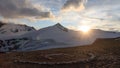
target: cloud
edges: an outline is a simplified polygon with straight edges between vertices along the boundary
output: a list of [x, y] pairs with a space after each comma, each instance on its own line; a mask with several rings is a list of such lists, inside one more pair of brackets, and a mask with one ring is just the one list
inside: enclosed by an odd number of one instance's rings
[[62, 10], [67, 11], [71, 10], [70, 11], [72, 10], [73, 11], [80, 11], [84, 9], [84, 5], [86, 1], [87, 0], [67, 0], [65, 4], [63, 5]]
[[5, 18], [27, 18], [28, 17], [41, 18], [39, 19], [43, 18], [41, 19], [46, 18], [51, 18], [53, 16], [51, 12], [49, 11], [45, 11], [41, 9], [45, 7], [40, 7], [42, 8], [38, 7], [37, 7], [32, 4], [27, 0], [0, 0], [0, 16], [4, 17]]
[[112, 21], [116, 22], [120, 21], [120, 13], [119, 15], [120, 9], [120, 3], [119, 5], [120, 0], [113, 0], [115, 1], [111, 0], [102, 0], [98, 1], [94, 0], [88, 0], [88, 1], [86, 5], [86, 9], [84, 13], [83, 14], [88, 17], [99, 19], [102, 19], [102, 21], [106, 20], [105, 21], [107, 20], [111, 22]]

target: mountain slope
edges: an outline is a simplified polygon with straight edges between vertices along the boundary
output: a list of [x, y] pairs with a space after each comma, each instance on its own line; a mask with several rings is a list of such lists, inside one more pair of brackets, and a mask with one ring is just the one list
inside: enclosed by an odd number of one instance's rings
[[[120, 37], [120, 33], [118, 32], [112, 32], [99, 30], [97, 29], [91, 30], [91, 32], [87, 34], [85, 34], [79, 31], [76, 31], [70, 30], [66, 28], [60, 24], [58, 24], [60, 23], [56, 24], [52, 26], [41, 29], [37, 31], [30, 32], [23, 35], [22, 37], [26, 37], [30, 39], [32, 39], [25, 45], [24, 46], [26, 47], [22, 47], [21, 50], [40, 50], [54, 48], [59, 48], [72, 47], [80, 45], [82, 46], [83, 45], [91, 44], [98, 38], [113, 38]], [[56, 41], [54, 42], [50, 42], [50, 40]]]
[[29, 31], [33, 31], [36, 30], [32, 27], [30, 27], [25, 25], [15, 24], [11, 23], [7, 23], [3, 24], [5, 23], [0, 22], [1, 27], [0, 28], [0, 34], [4, 34], [8, 35], [13, 34], [19, 34], [24, 33]]
[[[9, 39], [8, 38], [7, 36], [6, 40], [4, 36], [4, 41], [7, 42], [9, 40], [11, 42], [15, 42], [16, 40], [18, 41], [14, 44], [13, 43], [5, 46], [4, 48], [3, 46], [1, 50], [3, 51], [4, 50], [8, 51], [12, 50], [10, 51], [14, 50], [21, 51], [26, 51], [41, 50], [45, 49], [58, 48], [72, 47], [77, 46], [81, 46], [91, 44], [98, 38], [113, 38], [120, 37], [120, 33], [118, 32], [112, 32], [106, 31], [95, 29], [91, 30], [88, 34], [84, 34], [84, 33], [80, 31], [76, 31], [65, 28], [65, 27], [58, 23], [59, 24], [55, 24], [55, 25], [44, 28], [43, 28], [39, 30], [28, 32], [19, 36], [17, 36], [9, 37]], [[17, 49], [15, 48], [13, 48], [16, 47], [17, 45]], [[13, 47], [13, 46], [10, 45], [14, 45], [15, 46]]]
[[[0, 51], [4, 52], [5, 50], [5, 52], [8, 51], [13, 50], [18, 48], [18, 46], [20, 46], [23, 42], [24, 44], [25, 39], [24, 41], [25, 38], [15, 39], [15, 37], [19, 37], [19, 36], [28, 32], [34, 31], [36, 30], [32, 27], [31, 27], [24, 25], [10, 23], [6, 23], [0, 22]], [[17, 42], [19, 43], [16, 43]]]
[[60, 24], [59, 23], [52, 26], [41, 29], [37, 31], [27, 33], [24, 35], [22, 36], [26, 37], [30, 37], [35, 40], [48, 39], [52, 39], [58, 42], [63, 42], [70, 43], [71, 44], [75, 42], [73, 41], [76, 41], [75, 44], [77, 41], [80, 42], [79, 44], [80, 45], [80, 43], [84, 42], [86, 40], [88, 40], [86, 41], [86, 44], [87, 42], [88, 41], [89, 41], [90, 41], [90, 42], [88, 42], [89, 44], [91, 42], [90, 40], [94, 40], [93, 39], [95, 40], [97, 38], [112, 38], [119, 37], [120, 35], [120, 33], [118, 32], [115, 33], [115, 32], [104, 31], [96, 29], [91, 30], [88, 34], [84, 34], [83, 32], [71, 30], [66, 28]]
[[0, 22], [0, 39], [7, 39], [15, 37], [15, 36], [19, 36], [26, 33], [31, 31], [35, 31], [36, 30], [32, 27], [26, 25], [22, 25], [18, 24], [8, 23]]
[[26, 37], [30, 38], [30, 37], [35, 40], [41, 40], [48, 39], [52, 39], [58, 42], [68, 42], [72, 44], [72, 42], [73, 44], [75, 39], [77, 42], [78, 38], [80, 38], [82, 36], [80, 32], [78, 31], [76, 31], [70, 30], [64, 27], [58, 23], [59, 24], [56, 24], [52, 26], [41, 29], [40, 30], [29, 33], [28, 33], [22, 36]]

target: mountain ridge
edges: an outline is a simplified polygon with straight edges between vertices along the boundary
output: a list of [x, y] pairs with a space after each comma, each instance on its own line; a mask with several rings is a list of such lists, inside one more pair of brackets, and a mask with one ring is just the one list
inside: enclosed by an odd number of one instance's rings
[[[19, 35], [11, 37], [10, 35], [10, 37], [6, 37], [6, 40], [4, 36], [3, 39], [1, 41], [3, 40], [7, 42], [8, 41], [13, 42], [16, 44], [11, 44], [10, 42], [8, 46], [7, 44], [4, 48], [3, 46], [1, 50], [5, 50], [6, 47], [7, 51], [9, 51], [9, 49], [12, 51], [11, 49], [18, 51], [28, 51], [41, 50], [55, 48], [63, 48], [70, 47], [81, 46], [91, 44], [98, 38], [113, 38], [120, 37], [120, 33], [119, 32], [117, 33], [99, 30], [91, 31], [90, 33], [86, 34], [82, 33], [81, 31], [77, 31], [71, 30], [65, 27], [58, 23], [59, 24], [56, 24], [52, 26], [46, 27], [38, 30], [32, 31], [30, 31], [26, 33]], [[17, 47], [17, 49], [13, 49], [15, 48]], [[10, 46], [13, 45], [15, 46]], [[16, 41], [17, 43], [15, 43]]]
[[0, 34], [5, 34], [9, 35], [16, 34], [25, 33], [29, 31], [34, 31], [35, 29], [35, 28], [25, 25], [18, 24], [8, 23], [0, 22]]

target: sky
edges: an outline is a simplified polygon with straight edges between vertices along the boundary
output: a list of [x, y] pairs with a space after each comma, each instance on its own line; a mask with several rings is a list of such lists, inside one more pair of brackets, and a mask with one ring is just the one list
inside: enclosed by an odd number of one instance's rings
[[90, 26], [91, 28], [95, 29], [99, 29], [113, 31], [120, 31], [120, 0], [0, 0], [0, 21], [19, 24], [24, 24], [35, 27], [37, 29], [38, 29], [49, 26], [53, 25], [57, 23], [61, 23], [63, 25], [68, 28], [77, 30], [80, 27], [84, 25]]

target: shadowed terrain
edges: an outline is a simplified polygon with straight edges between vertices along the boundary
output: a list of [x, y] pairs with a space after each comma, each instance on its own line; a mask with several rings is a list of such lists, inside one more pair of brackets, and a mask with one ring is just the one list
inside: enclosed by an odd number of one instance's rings
[[120, 68], [120, 38], [112, 38], [110, 39], [97, 39], [93, 44], [84, 46], [71, 47], [67, 48], [59, 48], [55, 49], [43, 50], [27, 52], [17, 52], [5, 53], [1, 53], [0, 56], [0, 68]]

